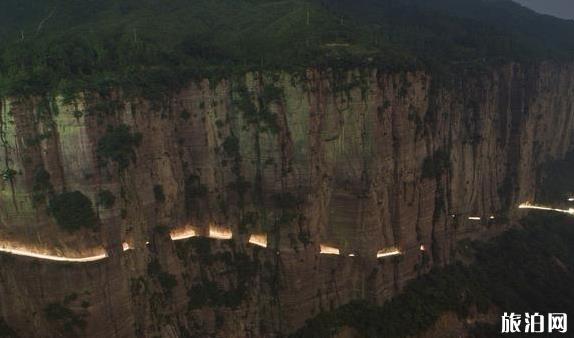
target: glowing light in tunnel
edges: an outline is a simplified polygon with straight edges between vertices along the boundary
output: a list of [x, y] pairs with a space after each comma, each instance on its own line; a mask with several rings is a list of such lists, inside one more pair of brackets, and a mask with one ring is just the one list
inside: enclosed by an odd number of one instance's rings
[[251, 244], [265, 248], [267, 247], [267, 235], [265, 234], [252, 234], [249, 239], [249, 243]]
[[321, 254], [332, 255], [340, 255], [340, 250], [336, 248], [321, 244], [320, 247], [320, 252]]
[[571, 197], [567, 199], [569, 200], [567, 201], [574, 202], [574, 197]]
[[539, 210], [554, 211], [562, 213], [566, 213], [569, 214], [574, 215], [574, 208], [571, 208], [567, 210], [561, 209], [557, 209], [546, 206], [541, 206], [533, 205], [527, 202], [519, 205], [519, 209], [534, 209]]
[[480, 221], [481, 219], [481, 217], [470, 217], [467, 219], [471, 220], [475, 220]]
[[393, 248], [389, 248], [383, 249], [378, 251], [377, 256], [377, 258], [382, 258], [400, 255], [402, 254], [400, 250], [398, 248], [392, 247]]
[[420, 247], [420, 251], [426, 251], [426, 248], [424, 244], [421, 244]]
[[185, 229], [181, 229], [173, 230], [170, 234], [170, 236], [173, 241], [176, 241], [183, 240], [198, 236], [197, 232], [194, 229], [190, 228], [183, 228]]
[[493, 216], [492, 214], [489, 218], [490, 220], [494, 220], [495, 218], [494, 214]]
[[74, 263], [89, 262], [97, 261], [105, 259], [108, 257], [104, 249], [100, 249], [101, 253], [97, 255], [84, 257], [72, 257], [52, 255], [53, 254], [39, 253], [28, 249], [24, 247], [13, 247], [8, 244], [4, 243], [0, 245], [0, 252], [8, 253], [14, 255], [27, 257], [60, 262], [70, 262]]
[[132, 249], [130, 245], [126, 242], [123, 242], [122, 244], [122, 248], [124, 252], [127, 251], [128, 251]]
[[215, 239], [227, 240], [232, 239], [233, 235], [231, 230], [229, 229], [216, 227], [214, 226], [210, 226], [209, 231], [209, 237]]
[[355, 254], [351, 253], [347, 256], [351, 257], [355, 257]]

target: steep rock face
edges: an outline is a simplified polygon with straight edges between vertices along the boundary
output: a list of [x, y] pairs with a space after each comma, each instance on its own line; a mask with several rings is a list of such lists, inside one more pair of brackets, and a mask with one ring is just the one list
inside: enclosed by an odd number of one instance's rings
[[[4, 180], [0, 184], [0, 242], [17, 244], [36, 251], [78, 257], [107, 250], [109, 258], [95, 263], [59, 264], [8, 256], [0, 257], [0, 316], [22, 335], [56, 336], [66, 331], [66, 323], [74, 323], [69, 335], [108, 336], [271, 336], [296, 329], [310, 316], [360, 297], [383, 303], [408, 281], [436, 264], [448, 264], [453, 245], [461, 238], [487, 236], [505, 228], [518, 214], [515, 206], [536, 197], [536, 167], [550, 158], [561, 158], [574, 144], [574, 66], [547, 64], [532, 66], [511, 64], [482, 73], [457, 74], [447, 85], [425, 73], [392, 74], [369, 70], [346, 73], [310, 71], [303, 75], [251, 74], [239, 79], [196, 83], [160, 103], [122, 97], [121, 93], [88, 94], [72, 102], [47, 98], [3, 100], [1, 118], [1, 160]], [[98, 230], [63, 231], [49, 210], [50, 199], [64, 191], [80, 191], [92, 201], [101, 222]], [[197, 238], [175, 243], [169, 240], [169, 229], [192, 226], [205, 237], [215, 227], [232, 229], [233, 241]], [[246, 244], [251, 233], [267, 233], [268, 248], [259, 248]], [[320, 243], [341, 249], [341, 256], [319, 255]], [[376, 260], [377, 251], [398, 248], [403, 255]], [[104, 190], [114, 196], [114, 206], [98, 203]], [[126, 242], [135, 250], [122, 252], [121, 243]], [[71, 310], [52, 313], [55, 306]]]

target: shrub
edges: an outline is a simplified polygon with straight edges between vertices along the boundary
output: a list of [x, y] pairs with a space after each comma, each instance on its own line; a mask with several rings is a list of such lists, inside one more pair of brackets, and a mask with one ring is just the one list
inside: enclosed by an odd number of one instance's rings
[[272, 197], [274, 204], [277, 208], [284, 209], [291, 209], [296, 208], [303, 203], [303, 202], [300, 197], [298, 197], [289, 192], [286, 193], [276, 194], [275, 193]]
[[229, 189], [230, 189], [236, 192], [241, 196], [245, 194], [251, 187], [251, 183], [245, 180], [246, 179], [242, 176], [238, 176], [240, 177], [237, 177], [236, 181], [232, 182], [228, 185]]
[[428, 157], [423, 161], [422, 172], [422, 178], [433, 178], [442, 176], [446, 171], [450, 169], [450, 154], [443, 150], [437, 150], [433, 155]]
[[53, 193], [53, 187], [50, 181], [50, 174], [45, 170], [43, 166], [38, 166], [34, 172], [33, 191], [33, 199], [34, 203], [44, 202], [47, 193]]
[[239, 140], [237, 137], [233, 136], [228, 136], [222, 145], [223, 149], [225, 153], [228, 157], [234, 157], [238, 156], [239, 152]]
[[180, 118], [187, 121], [191, 117], [190, 113], [186, 110], [182, 110], [180, 113]]
[[186, 181], [185, 183], [185, 187], [186, 195], [189, 199], [198, 198], [204, 197], [207, 194], [208, 190], [207, 186], [201, 184], [201, 180], [199, 176], [195, 175], [190, 175]]
[[240, 305], [246, 295], [247, 291], [245, 287], [239, 287], [227, 291], [219, 287], [216, 283], [206, 280], [199, 284], [195, 285], [188, 291], [189, 300], [188, 305], [189, 309], [197, 309], [207, 305], [214, 306], [222, 306], [234, 308]]
[[148, 265], [148, 274], [151, 276], [156, 278], [168, 297], [171, 296], [173, 288], [177, 285], [177, 281], [174, 275], [167, 272], [163, 271], [157, 259], [153, 259]]
[[55, 322], [59, 322], [63, 326], [64, 330], [69, 332], [78, 329], [83, 330], [86, 326], [86, 321], [80, 316], [76, 314], [69, 308], [65, 306], [60, 303], [49, 303], [44, 309], [44, 314], [46, 318], [50, 321]]
[[43, 166], [38, 166], [35, 171], [34, 174], [33, 190], [36, 192], [45, 192], [51, 190], [53, 188], [50, 181], [50, 175], [45, 169]]
[[106, 209], [109, 209], [113, 207], [115, 203], [115, 199], [116, 199], [114, 195], [111, 191], [107, 190], [102, 190], [98, 195], [98, 205], [101, 206]]
[[154, 185], [153, 191], [156, 202], [161, 203], [163, 203], [165, 200], [165, 196], [162, 185]]
[[5, 181], [12, 181], [17, 173], [18, 172], [10, 168], [6, 169], [1, 172], [2, 179]]
[[49, 210], [52, 215], [60, 226], [67, 231], [75, 231], [83, 227], [86, 228], [94, 228], [97, 224], [97, 218], [92, 206], [91, 200], [79, 191], [75, 191], [73, 192], [67, 192], [54, 196], [49, 203]]
[[[463, 261], [443, 268], [436, 268], [428, 274], [410, 282], [398, 296], [380, 306], [364, 301], [354, 301], [333, 311], [322, 312], [291, 337], [332, 337], [343, 325], [355, 328], [362, 337], [398, 337], [415, 336], [429, 328], [445, 312], [455, 312], [461, 320], [466, 318], [473, 307], [483, 314], [494, 307], [501, 309], [512, 309], [518, 313], [538, 311], [551, 312], [556, 308], [570, 309], [574, 307], [574, 291], [571, 287], [574, 282], [574, 276], [571, 272], [574, 265], [574, 248], [571, 244], [574, 239], [574, 222], [565, 215], [536, 212], [521, 221], [524, 228], [520, 230], [514, 229], [488, 242], [473, 242], [459, 243], [465, 252], [458, 251]], [[423, 256], [420, 261], [425, 264], [427, 258]]]
[[562, 203], [566, 198], [571, 196], [574, 192], [574, 179], [571, 174], [574, 169], [574, 152], [571, 152], [562, 160], [551, 161], [542, 167], [541, 175], [542, 181], [540, 185], [540, 190], [536, 197], [538, 201], [546, 203]]
[[172, 295], [172, 291], [177, 285], [177, 281], [175, 275], [165, 272], [161, 271], [157, 277], [159, 282], [161, 286], [168, 295]]
[[17, 337], [16, 333], [6, 324], [4, 320], [0, 318], [0, 337], [7, 337], [5, 338]]
[[132, 133], [129, 126], [122, 124], [116, 127], [109, 126], [105, 135], [99, 140], [96, 152], [100, 158], [104, 163], [110, 160], [116, 163], [120, 170], [126, 169], [131, 162], [135, 161], [136, 154], [134, 148], [140, 145], [142, 137], [140, 133]]

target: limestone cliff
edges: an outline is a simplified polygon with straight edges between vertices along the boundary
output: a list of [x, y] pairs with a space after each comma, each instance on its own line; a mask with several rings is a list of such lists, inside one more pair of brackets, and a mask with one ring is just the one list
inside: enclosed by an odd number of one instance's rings
[[[546, 63], [537, 65], [508, 64], [482, 72], [459, 72], [447, 82], [425, 72], [400, 73], [366, 70], [345, 73], [311, 70], [303, 74], [253, 74], [217, 82], [200, 81], [158, 103], [125, 96], [121, 92], [87, 93], [74, 99], [53, 98], [3, 99], [1, 116], [0, 241], [55, 255], [78, 257], [106, 251], [109, 257], [92, 263], [57, 263], [9, 255], [0, 256], [0, 317], [22, 336], [88, 336], [92, 337], [175, 336], [266, 337], [292, 332], [312, 315], [359, 298], [382, 302], [401, 289], [405, 282], [437, 264], [448, 264], [453, 246], [460, 238], [487, 236], [505, 228], [519, 215], [515, 206], [536, 197], [536, 168], [549, 159], [562, 157], [574, 146], [574, 66]], [[93, 202], [100, 226], [69, 232], [61, 229], [50, 210], [50, 200], [61, 193], [79, 191]], [[171, 242], [169, 231], [189, 226], [205, 237], [215, 227], [232, 229], [233, 240], [200, 238]], [[267, 249], [248, 245], [249, 235], [267, 233]], [[398, 249], [403, 255], [377, 259], [378, 250]], [[320, 244], [340, 249], [340, 255], [320, 255]], [[124, 241], [134, 250], [121, 251]]]

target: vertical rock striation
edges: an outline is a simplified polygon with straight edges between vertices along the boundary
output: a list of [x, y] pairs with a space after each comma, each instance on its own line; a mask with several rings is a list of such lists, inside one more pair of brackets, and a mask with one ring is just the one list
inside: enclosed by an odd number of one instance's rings
[[[564, 156], [574, 146], [574, 66], [545, 63], [537, 65], [510, 64], [479, 73], [462, 72], [446, 81], [426, 73], [389, 73], [373, 70], [346, 72], [309, 70], [304, 74], [252, 74], [215, 83], [201, 80], [160, 103], [124, 97], [120, 93], [86, 94], [71, 103], [58, 98], [3, 99], [0, 125], [2, 181], [0, 185], [0, 240], [45, 252], [79, 257], [105, 246], [110, 258], [99, 262], [63, 265], [4, 255], [0, 257], [0, 316], [23, 336], [33, 335], [142, 336], [272, 336], [293, 331], [311, 316], [357, 298], [383, 302], [401, 289], [405, 282], [437, 264], [447, 264], [457, 239], [483, 237], [504, 229], [519, 214], [515, 206], [536, 196], [536, 168], [547, 160]], [[92, 201], [100, 227], [71, 232], [60, 229], [49, 207], [51, 199], [61, 193], [79, 191]], [[204, 236], [213, 225], [233, 230], [233, 241], [196, 238], [174, 243], [169, 238], [169, 229], [193, 225]], [[247, 245], [250, 233], [268, 233], [267, 249]], [[403, 255], [376, 260], [377, 251], [397, 247]], [[340, 249], [340, 255], [319, 255], [320, 243]], [[122, 252], [120, 245], [126, 241], [134, 250]], [[70, 310], [52, 313], [55, 305]], [[103, 196], [113, 196], [111, 204], [101, 200]]]

